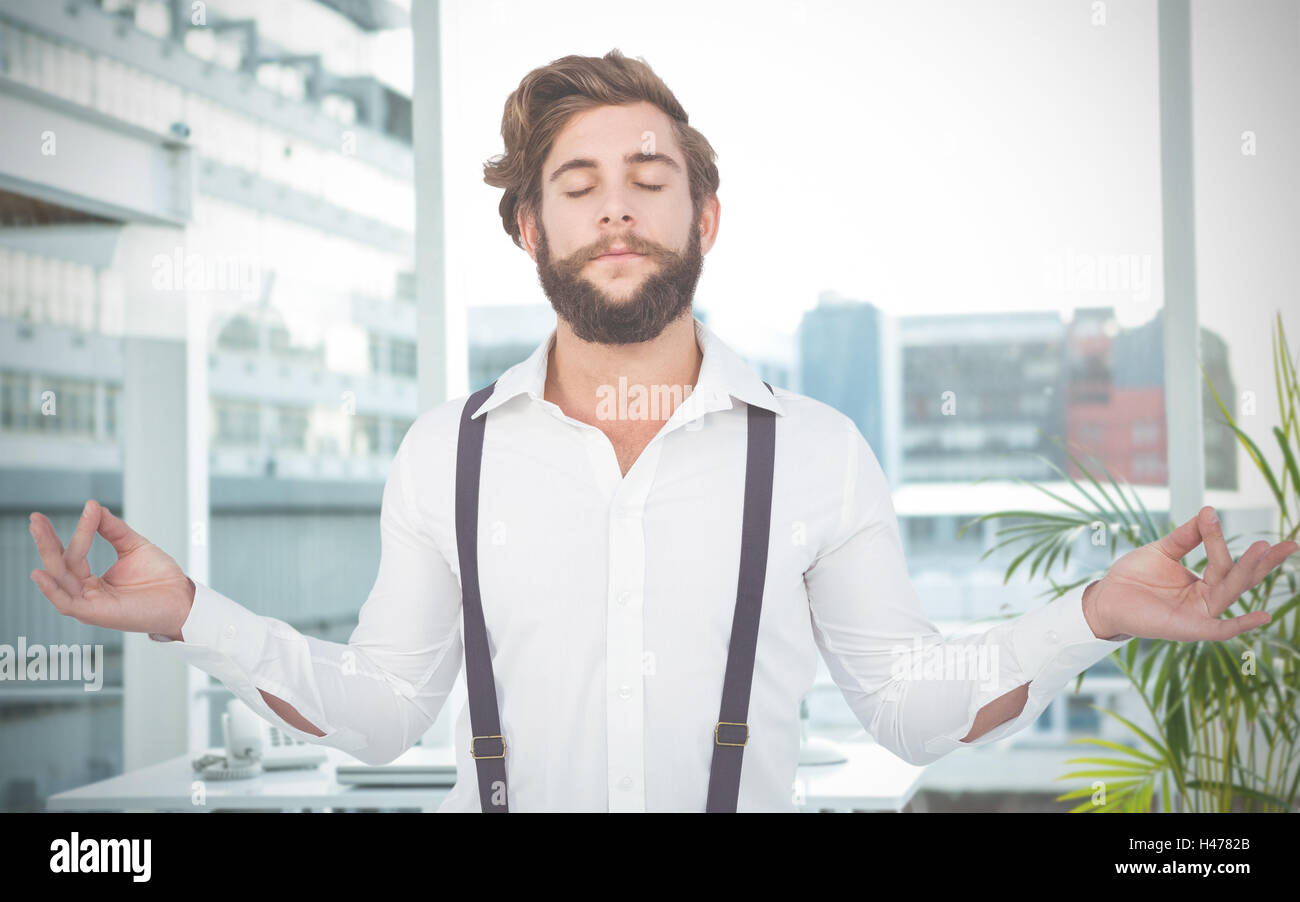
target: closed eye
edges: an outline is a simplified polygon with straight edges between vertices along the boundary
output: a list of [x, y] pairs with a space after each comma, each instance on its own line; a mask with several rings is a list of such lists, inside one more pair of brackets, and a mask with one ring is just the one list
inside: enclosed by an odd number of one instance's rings
[[[593, 187], [589, 187], [579, 191], [565, 192], [566, 196], [573, 198], [581, 197], [590, 191]], [[640, 183], [635, 183], [638, 187], [652, 191], [661, 191], [665, 186], [663, 185], [651, 185]]]

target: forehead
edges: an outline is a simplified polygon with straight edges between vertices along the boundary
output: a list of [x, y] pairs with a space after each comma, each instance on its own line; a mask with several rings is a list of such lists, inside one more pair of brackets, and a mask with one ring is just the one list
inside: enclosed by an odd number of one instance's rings
[[647, 148], [644, 152], [667, 153], [680, 160], [681, 155], [673, 136], [672, 121], [662, 110], [646, 101], [633, 104], [596, 107], [574, 115], [556, 137], [546, 161], [546, 165], [558, 164], [575, 157], [590, 157], [605, 165], [620, 164], [625, 153], [643, 151], [643, 146], [653, 143], [653, 151]]

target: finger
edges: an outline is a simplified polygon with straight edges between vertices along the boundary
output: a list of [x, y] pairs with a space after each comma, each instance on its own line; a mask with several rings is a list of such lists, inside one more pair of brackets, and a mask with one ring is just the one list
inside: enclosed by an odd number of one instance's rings
[[29, 529], [36, 544], [46, 574], [66, 592], [74, 597], [79, 594], [80, 582], [68, 572], [64, 560], [64, 548], [48, 518], [36, 511], [31, 516]]
[[1293, 541], [1284, 541], [1273, 546], [1264, 553], [1256, 565], [1251, 586], [1252, 587], [1259, 583], [1273, 570], [1280, 566], [1288, 556], [1296, 551], [1299, 546]]
[[73, 609], [73, 601], [70, 595], [64, 590], [45, 571], [37, 569], [32, 571], [30, 575], [42, 593], [55, 607], [61, 614], [70, 615]]
[[1204, 542], [1208, 562], [1203, 574], [1203, 578], [1207, 584], [1212, 587], [1220, 583], [1232, 568], [1233, 560], [1223, 535], [1221, 524], [1212, 506], [1205, 506], [1198, 515], [1199, 530]]
[[1205, 638], [1221, 641], [1235, 637], [1246, 631], [1263, 626], [1271, 621], [1271, 615], [1265, 611], [1255, 611], [1235, 617], [1218, 619], [1214, 623], [1212, 631], [1214, 634]]
[[64, 555], [65, 562], [69, 571], [80, 580], [84, 580], [92, 575], [87, 559], [87, 554], [93, 543], [100, 514], [101, 508], [92, 498], [85, 505], [80, 519]]
[[1178, 562], [1200, 544], [1202, 538], [1198, 522], [1201, 513], [1184, 523], [1171, 532], [1157, 540], [1154, 544], [1158, 550], [1173, 561]]
[[1250, 588], [1257, 564], [1270, 548], [1269, 542], [1261, 540], [1254, 543], [1247, 549], [1218, 586], [1212, 587], [1207, 605], [1211, 613], [1217, 616], [1225, 610], [1242, 594]]
[[98, 525], [98, 533], [102, 536], [113, 546], [119, 557], [148, 542], [106, 507], [102, 507], [102, 511]]

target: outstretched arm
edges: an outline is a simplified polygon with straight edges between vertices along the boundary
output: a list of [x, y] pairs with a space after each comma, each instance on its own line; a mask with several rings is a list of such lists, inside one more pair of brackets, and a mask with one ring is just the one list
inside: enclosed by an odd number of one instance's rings
[[[102, 506], [91, 500], [66, 550], [43, 514], [32, 514], [32, 531], [45, 566], [31, 575], [48, 599], [63, 613], [85, 623], [126, 631], [144, 632], [222, 682], [254, 711], [295, 737], [335, 746], [370, 764], [390, 761], [412, 744], [436, 718], [461, 666], [459, 583], [425, 526], [414, 503], [408, 434], [395, 459], [384, 493], [381, 514], [382, 551], [378, 575], [348, 643], [328, 642], [302, 634], [281, 620], [259, 615], [184, 574], [175, 561]], [[114, 545], [119, 560], [100, 577], [92, 574], [85, 560], [96, 531]]]

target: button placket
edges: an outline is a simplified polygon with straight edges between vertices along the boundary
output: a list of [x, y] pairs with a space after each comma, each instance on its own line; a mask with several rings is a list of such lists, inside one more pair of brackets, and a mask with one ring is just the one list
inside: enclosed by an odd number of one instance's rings
[[609, 543], [606, 650], [609, 807], [611, 811], [644, 811], [644, 691], [643, 679], [644, 637], [643, 610], [639, 601], [644, 586], [645, 562], [644, 506], [659, 458], [659, 440], [646, 447], [634, 468], [615, 487], [609, 512]]

